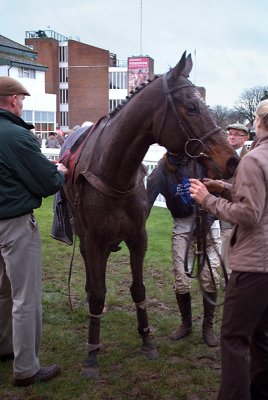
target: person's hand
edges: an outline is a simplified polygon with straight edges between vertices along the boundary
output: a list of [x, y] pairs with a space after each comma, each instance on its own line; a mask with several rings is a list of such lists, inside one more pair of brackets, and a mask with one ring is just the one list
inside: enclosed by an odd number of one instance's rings
[[56, 165], [58, 170], [60, 171], [65, 175], [69, 174], [68, 173], [68, 169], [61, 163], [57, 163]]
[[191, 196], [197, 203], [202, 204], [205, 198], [209, 193], [205, 185], [197, 179], [191, 178], [189, 180], [191, 184], [190, 190], [190, 194]]
[[202, 181], [207, 188], [210, 193], [222, 193], [225, 187], [224, 184], [224, 182], [220, 180], [214, 180], [206, 178], [203, 178]]

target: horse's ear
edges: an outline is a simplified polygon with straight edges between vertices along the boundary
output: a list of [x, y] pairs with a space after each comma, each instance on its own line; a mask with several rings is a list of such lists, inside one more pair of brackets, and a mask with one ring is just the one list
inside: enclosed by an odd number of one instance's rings
[[184, 69], [182, 73], [186, 78], [188, 78], [192, 69], [193, 65], [191, 54], [190, 53], [187, 57], [186, 62], [186, 64]]
[[188, 78], [193, 66], [191, 55], [190, 53], [186, 58], [186, 51], [185, 51], [182, 56], [180, 60], [176, 66], [172, 69], [172, 75], [173, 75], [175, 79], [180, 75], [182, 75]]

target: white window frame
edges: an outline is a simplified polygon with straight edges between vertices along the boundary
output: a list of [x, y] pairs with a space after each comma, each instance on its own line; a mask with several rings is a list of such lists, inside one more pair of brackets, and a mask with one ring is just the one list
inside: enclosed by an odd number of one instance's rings
[[36, 77], [36, 71], [35, 69], [22, 67], [18, 67], [18, 77], [24, 78], [35, 79]]

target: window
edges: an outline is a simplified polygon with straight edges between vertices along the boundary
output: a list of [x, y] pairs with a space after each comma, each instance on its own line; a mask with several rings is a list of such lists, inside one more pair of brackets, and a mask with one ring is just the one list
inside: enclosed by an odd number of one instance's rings
[[55, 131], [55, 127], [54, 123], [36, 123], [34, 124], [35, 128], [35, 134], [40, 133], [43, 139], [48, 137], [48, 133], [52, 131], [54, 132]]
[[35, 133], [41, 133], [42, 137], [43, 138], [47, 138], [48, 134], [48, 132], [53, 131], [55, 131], [55, 123], [54, 125], [55, 114], [54, 112], [40, 111], [35, 111], [34, 113], [34, 117]]
[[60, 126], [68, 126], [68, 112], [60, 112]]
[[123, 72], [117, 71], [119, 72], [109, 72], [109, 88], [112, 89], [127, 89], [127, 72]]
[[27, 78], [35, 79], [36, 75], [36, 71], [33, 69], [21, 67], [19, 67], [18, 70], [18, 77]]
[[109, 112], [110, 112], [116, 108], [119, 104], [122, 104], [120, 103], [126, 99], [112, 99], [114, 100], [110, 100], [109, 103]]
[[68, 68], [61, 68], [59, 69], [60, 75], [60, 83], [67, 82], [68, 82]]
[[58, 61], [63, 62], [68, 62], [68, 47], [66, 46], [60, 46], [59, 48], [60, 52], [59, 56], [60, 60]]
[[60, 89], [60, 103], [63, 104], [67, 104], [68, 102], [68, 89]]
[[34, 122], [33, 121], [33, 111], [31, 110], [23, 110], [22, 114], [22, 118], [25, 122], [30, 123]]
[[35, 122], [54, 122], [54, 114], [53, 112], [41, 111], [35, 111], [34, 114]]
[[23, 110], [22, 117], [23, 120], [28, 123], [32, 123], [34, 125], [36, 134], [39, 133], [42, 135], [42, 138], [46, 138], [48, 136], [48, 132], [53, 131], [55, 131], [55, 112], [43, 111]]

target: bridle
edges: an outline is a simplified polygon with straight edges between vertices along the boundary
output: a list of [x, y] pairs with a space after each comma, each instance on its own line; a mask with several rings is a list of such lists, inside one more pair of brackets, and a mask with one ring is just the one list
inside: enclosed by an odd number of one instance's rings
[[[195, 88], [196, 86], [191, 83], [169, 88], [168, 83], [167, 74], [163, 74], [162, 77], [164, 91], [166, 100], [165, 105], [165, 110], [160, 126], [157, 136], [157, 143], [161, 144], [160, 143], [160, 139], [167, 113], [168, 107], [169, 105], [172, 110], [176, 120], [178, 126], [180, 130], [184, 135], [187, 139], [184, 148], [186, 155], [191, 158], [196, 158], [203, 157], [210, 158], [204, 151], [205, 147], [204, 142], [214, 134], [220, 130], [219, 126], [208, 132], [200, 138], [196, 136], [194, 132], [188, 129], [175, 106], [174, 100], [172, 94], [174, 92], [186, 88]], [[201, 150], [197, 155], [195, 152], [191, 152], [190, 148], [192, 144], [197, 144], [199, 147], [201, 144]]]

